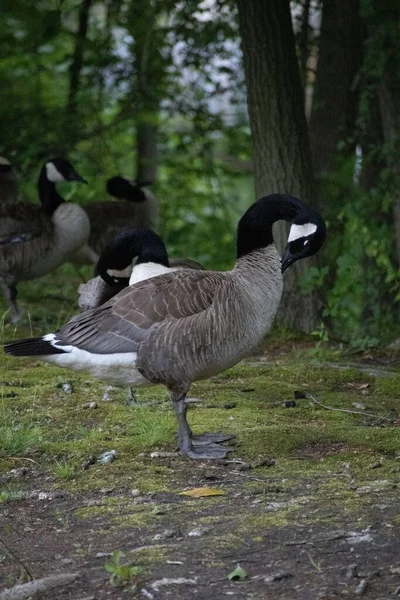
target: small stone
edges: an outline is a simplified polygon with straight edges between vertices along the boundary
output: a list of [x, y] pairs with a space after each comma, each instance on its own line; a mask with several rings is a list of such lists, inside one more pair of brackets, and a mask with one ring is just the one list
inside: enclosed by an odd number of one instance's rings
[[400, 566], [396, 566], [398, 567], [391, 567], [390, 569], [390, 573], [393, 574], [400, 575]]
[[93, 409], [97, 408], [97, 403], [93, 401], [89, 401], [91, 402], [87, 402], [83, 404], [82, 404], [81, 408], [84, 409]]
[[200, 537], [208, 533], [212, 529], [209, 527], [204, 527], [198, 526], [200, 527], [195, 528], [188, 533], [187, 535], [190, 537]]
[[354, 578], [358, 577], [357, 573], [358, 565], [356, 564], [350, 564], [347, 568], [345, 578], [348, 580]]
[[286, 408], [292, 408], [296, 407], [296, 402], [293, 400], [288, 400], [287, 402], [286, 400], [284, 404]]
[[174, 537], [175, 537], [177, 532], [174, 530], [170, 529], [166, 529], [165, 531], [154, 535], [153, 540], [155, 541], [167, 539]]
[[75, 561], [73, 559], [69, 558], [62, 558], [60, 562], [67, 565], [67, 564], [71, 564]]
[[394, 594], [394, 596], [399, 596], [400, 594], [400, 586], [399, 586], [395, 589]]
[[155, 458], [175, 458], [180, 455], [179, 454], [178, 452], [153, 452], [150, 454], [150, 458], [154, 459]]
[[9, 472], [12, 477], [16, 478], [20, 478], [26, 475], [29, 471], [27, 467], [18, 467], [20, 468], [15, 468], [13, 469]]
[[354, 595], [357, 596], [362, 596], [365, 592], [367, 588], [368, 584], [367, 579], [361, 579], [360, 583], [357, 586], [354, 591]]
[[383, 467], [382, 462], [377, 462], [370, 466], [370, 469], [375, 469]]
[[108, 495], [112, 493], [115, 489], [116, 488], [102, 488], [99, 490], [100, 494], [104, 495]]
[[294, 391], [294, 398], [297, 399], [306, 399], [307, 397], [306, 393], [303, 391], [298, 390]]
[[270, 584], [276, 581], [280, 581], [292, 577], [293, 575], [292, 573], [285, 571], [281, 571], [283, 572], [278, 572], [264, 578], [264, 583]]
[[367, 407], [363, 404], [358, 402], [354, 402], [353, 401], [352, 406], [358, 410], [365, 411]]
[[131, 492], [131, 496], [135, 498], [139, 496], [140, 496], [140, 490], [138, 489], [132, 489]]
[[73, 386], [71, 382], [61, 382], [56, 386], [60, 389], [65, 393], [68, 394], [72, 394], [73, 392]]
[[114, 461], [117, 457], [117, 453], [116, 450], [112, 450], [103, 453], [97, 458], [97, 462], [104, 465], [109, 464]]
[[102, 397], [102, 401], [104, 402], [108, 402], [112, 401], [112, 399], [109, 393], [107, 392], [105, 392]]

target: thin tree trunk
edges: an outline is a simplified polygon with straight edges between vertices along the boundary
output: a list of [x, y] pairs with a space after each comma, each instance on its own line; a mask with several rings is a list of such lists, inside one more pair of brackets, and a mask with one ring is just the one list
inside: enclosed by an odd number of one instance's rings
[[299, 39], [300, 67], [300, 72], [302, 83], [304, 88], [306, 87], [308, 78], [307, 75], [308, 71], [309, 45], [309, 24], [310, 6], [311, 0], [304, 0], [300, 33]]
[[309, 131], [314, 170], [317, 176], [330, 171], [334, 167], [338, 144], [342, 140], [347, 141], [349, 132], [353, 133], [357, 110], [357, 97], [355, 79], [361, 65], [363, 34], [363, 25], [359, 15], [359, 0], [324, 0], [323, 7], [319, 49], [319, 54]]
[[[304, 98], [300, 78], [291, 19], [289, 0], [238, 0], [239, 14], [239, 26], [241, 35], [247, 91], [248, 108], [253, 141], [256, 188], [257, 197], [272, 193], [290, 193], [312, 203], [314, 199], [313, 179], [306, 121], [304, 111]], [[277, 319], [289, 327], [310, 332], [318, 325], [318, 313], [315, 296], [300, 295], [296, 281], [310, 266], [310, 260], [304, 260], [297, 263], [285, 273], [285, 289]], [[287, 243], [287, 225], [281, 222], [276, 225], [275, 238], [278, 248], [281, 252]]]
[[76, 113], [77, 103], [76, 98], [80, 85], [80, 81], [83, 64], [84, 52], [88, 27], [91, 5], [93, 0], [83, 0], [79, 10], [78, 25], [78, 29], [76, 35], [75, 48], [72, 62], [70, 68], [70, 75], [67, 108], [69, 114]]

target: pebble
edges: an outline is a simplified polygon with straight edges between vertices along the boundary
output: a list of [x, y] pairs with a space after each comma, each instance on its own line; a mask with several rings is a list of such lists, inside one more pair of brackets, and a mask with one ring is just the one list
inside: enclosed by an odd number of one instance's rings
[[303, 399], [307, 398], [306, 392], [297, 390], [298, 391], [294, 391], [294, 398], [297, 399]]
[[105, 392], [102, 397], [102, 401], [104, 402], [108, 402], [112, 401], [112, 399], [109, 393], [107, 392]]
[[29, 471], [30, 470], [26, 467], [18, 467], [20, 468], [15, 468], [10, 471], [9, 473], [12, 477], [16, 478], [20, 478], [26, 475]]
[[287, 571], [281, 571], [283, 572], [278, 572], [264, 578], [264, 583], [268, 583], [267, 584], [282, 580], [287, 579], [293, 576], [293, 574]]
[[390, 569], [390, 573], [393, 574], [400, 575], [400, 566], [396, 566], [398, 567], [391, 567]]
[[174, 537], [178, 534], [177, 533], [175, 530], [170, 529], [166, 529], [165, 531], [154, 535], [153, 540], [155, 541], [167, 539]]
[[357, 596], [362, 596], [365, 592], [367, 588], [368, 584], [367, 579], [361, 579], [361, 580], [357, 586], [354, 591], [354, 595]]
[[97, 403], [94, 401], [89, 401], [91, 402], [87, 402], [83, 404], [82, 404], [81, 408], [84, 409], [93, 409], [97, 408]]
[[57, 385], [57, 387], [60, 389], [65, 393], [68, 394], [72, 394], [74, 390], [73, 391], [73, 386], [71, 382], [62, 382]]
[[200, 537], [210, 532], [211, 528], [209, 527], [200, 527], [202, 526], [195, 528], [188, 533], [187, 535], [190, 537]]
[[117, 454], [116, 450], [112, 450], [103, 453], [97, 458], [97, 462], [104, 465], [108, 464], [112, 462], [117, 458]]
[[292, 408], [296, 407], [296, 402], [293, 400], [287, 400], [289, 401], [285, 401], [284, 406], [287, 408]]
[[360, 410], [365, 411], [367, 407], [362, 403], [354, 402], [353, 401], [352, 406], [358, 410]]
[[138, 489], [132, 489], [131, 492], [131, 496], [136, 498], [136, 497], [140, 496], [140, 490]]

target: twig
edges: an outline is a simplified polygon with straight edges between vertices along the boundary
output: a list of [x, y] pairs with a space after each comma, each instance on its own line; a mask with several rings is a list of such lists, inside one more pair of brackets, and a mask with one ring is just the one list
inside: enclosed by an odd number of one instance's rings
[[361, 411], [354, 410], [348, 409], [343, 409], [335, 407], [328, 406], [319, 401], [315, 397], [308, 393], [305, 393], [306, 398], [310, 400], [316, 404], [327, 410], [347, 413], [360, 415], [372, 417], [379, 420], [392, 421], [392, 419], [374, 414]]
[[40, 593], [59, 586], [67, 584], [77, 579], [80, 573], [68, 573], [66, 574], [60, 574], [46, 577], [39, 579], [7, 589], [0, 593], [0, 600], [26, 600]]
[[35, 578], [34, 577], [27, 567], [25, 565], [6, 544], [2, 539], [3, 538], [0, 538], [0, 542], [4, 547], [9, 555], [20, 565], [29, 577], [29, 578], [33, 580]]

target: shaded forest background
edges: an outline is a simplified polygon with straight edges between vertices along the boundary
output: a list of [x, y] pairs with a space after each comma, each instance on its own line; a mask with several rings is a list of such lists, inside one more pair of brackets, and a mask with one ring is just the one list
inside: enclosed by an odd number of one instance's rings
[[[303, 0], [299, 2], [268, 0], [110, 0], [43, 0], [37, 1], [1, 0], [0, 39], [0, 154], [10, 159], [19, 173], [21, 196], [37, 202], [36, 179], [41, 163], [55, 155], [66, 155], [89, 182], [88, 188], [65, 188], [64, 197], [83, 204], [106, 197], [105, 180], [117, 174], [149, 180], [161, 206], [160, 232], [171, 256], [190, 256], [210, 268], [231, 268], [235, 258], [235, 223], [246, 207], [262, 194], [278, 192], [295, 193], [316, 206], [327, 220], [329, 237], [318, 263], [302, 260], [287, 279], [286, 293], [280, 314], [281, 325], [315, 332], [318, 337], [345, 340], [359, 350], [400, 336], [399, 302], [400, 232], [400, 6], [397, 0]], [[286, 230], [281, 226], [276, 233], [278, 245], [283, 246]]]

